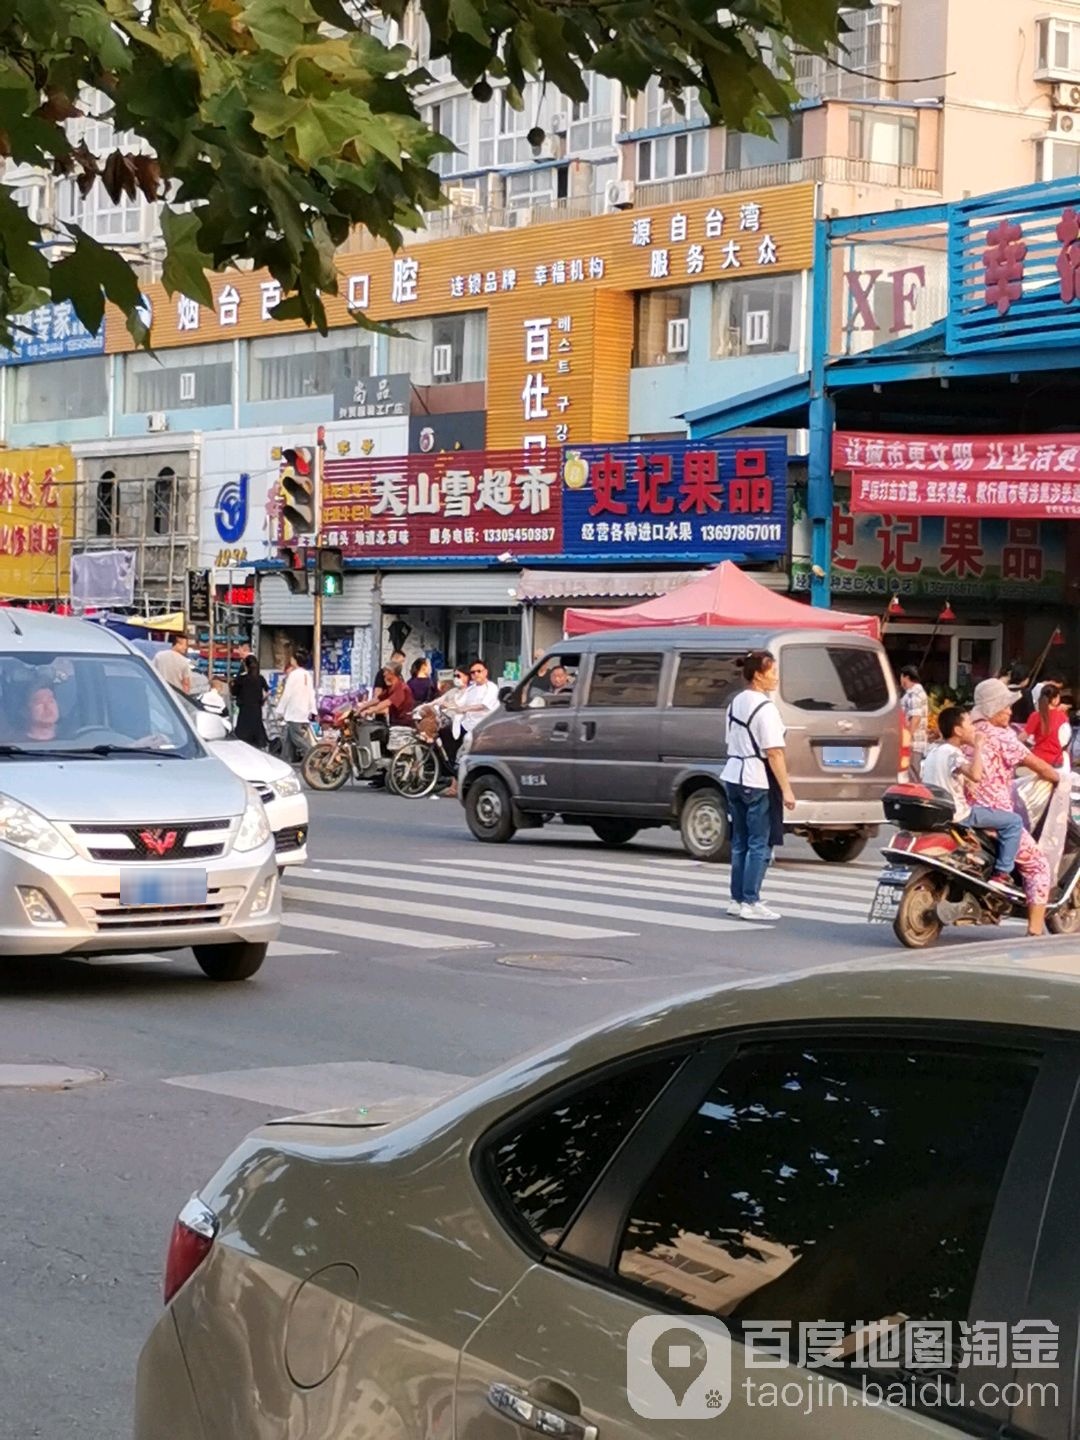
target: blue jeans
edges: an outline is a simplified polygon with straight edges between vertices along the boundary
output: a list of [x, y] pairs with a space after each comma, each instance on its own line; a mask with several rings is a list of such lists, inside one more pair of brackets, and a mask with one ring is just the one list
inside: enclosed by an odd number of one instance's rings
[[755, 904], [760, 901], [761, 888], [771, 857], [769, 791], [725, 782], [731, 825], [731, 898], [738, 903]]
[[1023, 819], [1017, 812], [1003, 811], [975, 805], [971, 810], [965, 822], [969, 827], [996, 830], [998, 837], [998, 844], [996, 864], [996, 873], [1011, 875], [1016, 863], [1017, 855], [1023, 832]]

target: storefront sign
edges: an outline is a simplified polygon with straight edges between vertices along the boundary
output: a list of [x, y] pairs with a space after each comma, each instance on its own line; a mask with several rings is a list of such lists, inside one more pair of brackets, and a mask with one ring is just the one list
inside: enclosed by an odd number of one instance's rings
[[192, 624], [209, 624], [211, 616], [212, 577], [209, 569], [188, 571], [188, 621]]
[[409, 452], [428, 455], [456, 451], [480, 451], [486, 447], [486, 411], [470, 411], [439, 414], [421, 414], [411, 416], [409, 427]]
[[725, 439], [712, 442], [669, 442], [568, 448], [563, 457], [563, 527], [566, 557], [599, 556], [618, 561], [719, 560], [741, 556], [765, 559], [781, 557], [787, 545], [787, 444], [781, 436], [758, 439]]
[[[834, 593], [878, 597], [883, 605], [892, 594], [909, 597], [1053, 600], [1065, 592], [1065, 537], [1062, 525], [1028, 520], [983, 519], [975, 516], [913, 516], [853, 515], [847, 505], [837, 505], [833, 509], [833, 563], [830, 582]], [[810, 527], [804, 516], [796, 522], [792, 540], [793, 589], [810, 590]]]
[[67, 447], [39, 447], [29, 449], [0, 451], [0, 598], [33, 598], [58, 597], [68, 593], [68, 551], [73, 531], [76, 462]]
[[10, 350], [0, 349], [0, 365], [20, 364], [103, 354], [106, 346], [106, 326], [102, 324], [97, 334], [91, 334], [78, 319], [71, 301], [49, 304], [13, 318], [15, 328], [15, 346]]
[[1080, 519], [1080, 435], [970, 437], [878, 435], [837, 432], [833, 442], [833, 469], [851, 473], [851, 509], [857, 513], [912, 515], [972, 515], [1043, 519]]
[[410, 407], [411, 384], [409, 374], [393, 374], [338, 382], [334, 388], [334, 417], [337, 421], [408, 416]]
[[511, 555], [516, 559], [561, 553], [562, 535], [558, 451], [550, 456], [491, 451], [391, 458], [379, 461], [327, 459], [323, 487], [323, 544], [340, 548], [351, 558], [370, 558], [373, 564], [407, 558], [433, 561]]

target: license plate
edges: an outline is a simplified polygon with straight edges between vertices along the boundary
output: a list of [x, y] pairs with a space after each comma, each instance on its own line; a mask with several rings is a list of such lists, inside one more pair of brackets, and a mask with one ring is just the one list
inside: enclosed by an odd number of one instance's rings
[[821, 758], [824, 768], [862, 768], [866, 762], [866, 748], [862, 746], [824, 746], [821, 750]]
[[879, 883], [872, 902], [868, 918], [869, 923], [892, 923], [898, 912], [903, 893], [903, 884], [883, 880]]
[[125, 908], [154, 907], [184, 907], [206, 904], [208, 891], [206, 869], [184, 869], [153, 873], [142, 872], [122, 876], [120, 887], [120, 905]]

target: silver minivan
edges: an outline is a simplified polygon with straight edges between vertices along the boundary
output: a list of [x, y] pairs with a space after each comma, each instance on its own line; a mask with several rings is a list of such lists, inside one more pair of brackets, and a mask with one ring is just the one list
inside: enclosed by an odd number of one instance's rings
[[558, 644], [506, 698], [503, 708], [475, 729], [460, 765], [460, 795], [474, 837], [497, 843], [559, 815], [565, 823], [589, 826], [603, 843], [621, 846], [650, 825], [678, 827], [688, 854], [705, 861], [726, 858], [729, 820], [720, 776], [725, 765], [724, 711], [741, 686], [741, 659], [752, 649], [769, 649], [778, 659], [780, 682], [775, 700], [787, 730], [787, 763], [798, 805], [785, 819], [790, 830], [805, 836], [821, 859], [837, 862], [855, 859], [883, 820], [882, 795], [899, 774], [901, 730], [896, 687], [882, 646], [875, 640], [842, 632], [688, 627], [594, 633]]
[[125, 641], [93, 624], [22, 610], [0, 609], [0, 954], [7, 956], [68, 956], [191, 948], [201, 969], [213, 980], [244, 980], [259, 968], [280, 926], [281, 904], [273, 838], [260, 798], [205, 748], [199, 730], [212, 740], [223, 723], [209, 714], [193, 725], [167, 687]]

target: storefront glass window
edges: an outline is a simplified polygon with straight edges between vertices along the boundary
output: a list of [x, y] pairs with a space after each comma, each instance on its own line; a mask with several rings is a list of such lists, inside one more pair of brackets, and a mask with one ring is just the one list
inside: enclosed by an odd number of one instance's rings
[[636, 368], [684, 362], [688, 359], [689, 341], [690, 288], [684, 287], [639, 293], [635, 298], [635, 343], [633, 364]]
[[390, 337], [389, 373], [408, 373], [414, 385], [424, 385], [472, 382], [483, 380], [486, 374], [487, 317], [485, 312], [414, 320], [409, 323], [409, 337]]
[[123, 410], [127, 413], [163, 411], [185, 408], [231, 405], [233, 384], [233, 346], [229, 341], [216, 344], [195, 346], [152, 353], [132, 353], [124, 360]]
[[55, 362], [23, 365], [14, 368], [14, 422], [18, 424], [84, 418], [105, 417], [108, 407], [108, 358], [103, 356]]
[[253, 401], [279, 400], [332, 394], [338, 381], [363, 379], [371, 374], [371, 344], [352, 329], [334, 330], [325, 337], [303, 334], [270, 337], [253, 341], [249, 351], [248, 398]]
[[714, 287], [714, 355], [719, 358], [758, 354], [786, 352], [794, 348], [798, 340], [794, 317], [796, 276], [784, 275], [719, 282]]

